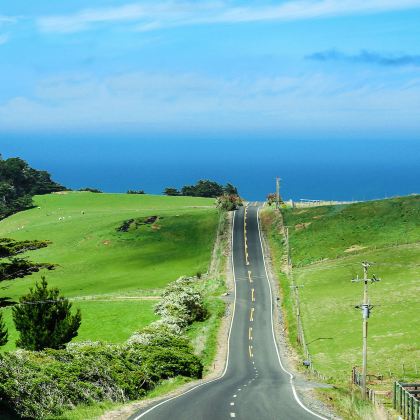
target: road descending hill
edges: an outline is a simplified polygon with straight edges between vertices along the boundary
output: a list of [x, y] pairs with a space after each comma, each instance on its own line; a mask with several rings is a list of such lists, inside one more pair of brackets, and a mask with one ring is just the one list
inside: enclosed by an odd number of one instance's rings
[[[374, 305], [369, 324], [368, 371], [372, 374], [370, 386], [375, 389], [390, 391], [393, 379], [402, 379], [406, 381], [419, 380], [420, 338], [418, 326], [420, 280], [420, 195], [344, 205], [283, 210], [284, 222], [289, 228], [291, 256], [294, 268], [294, 277], [299, 289], [301, 312], [305, 334], [315, 368], [346, 390], [352, 367], [361, 365], [362, 324], [360, 311], [353, 307], [362, 302], [363, 287], [361, 283], [352, 283], [350, 279], [363, 275], [361, 261], [373, 262], [370, 272], [381, 278], [380, 282], [369, 286], [370, 301]], [[295, 321], [290, 296], [290, 281], [281, 273], [282, 237], [279, 233], [279, 220], [272, 209], [264, 211], [263, 220], [280, 277], [288, 315], [290, 337], [292, 342], [296, 341]]]
[[[54, 271], [41, 271], [25, 278], [0, 282], [2, 296], [15, 301], [29, 289], [42, 275], [46, 275], [50, 285], [57, 287], [82, 310], [82, 325], [76, 340], [100, 340], [119, 342], [128, 338], [133, 331], [155, 319], [152, 308], [161, 289], [180, 276], [207, 272], [218, 224], [218, 214], [213, 199], [126, 194], [99, 194], [84, 192], [65, 192], [34, 197], [36, 208], [15, 214], [0, 222], [0, 237], [7, 237], [19, 240], [30, 239], [51, 240], [49, 247], [27, 253], [29, 260], [57, 264]], [[13, 349], [16, 336], [11, 320], [11, 308], [3, 308], [11, 336], [8, 344], [2, 350]]]
[[233, 320], [229, 336], [228, 364], [223, 375], [219, 378], [196, 387], [178, 397], [168, 399], [143, 410], [132, 416], [130, 420], [149, 419], [179, 419], [212, 420], [236, 418], [245, 420], [262, 419], [296, 420], [325, 419], [304, 406], [298, 398], [290, 375], [283, 367], [274, 337], [273, 327], [273, 297], [266, 270], [261, 241], [257, 206], [250, 206], [236, 211], [234, 218], [232, 261], [235, 281], [235, 299]]

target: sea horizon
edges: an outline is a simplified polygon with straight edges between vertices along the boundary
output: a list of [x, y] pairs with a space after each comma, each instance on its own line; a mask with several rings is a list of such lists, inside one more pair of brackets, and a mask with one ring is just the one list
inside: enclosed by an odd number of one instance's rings
[[275, 177], [281, 177], [281, 194], [284, 200], [294, 199], [353, 201], [377, 199], [418, 193], [420, 174], [420, 141], [414, 140], [306, 140], [234, 138], [229, 139], [191, 138], [144, 138], [132, 135], [119, 138], [113, 135], [103, 136], [63, 135], [59, 137], [48, 135], [44, 136], [2, 135], [0, 152], [4, 158], [19, 156], [34, 167], [50, 172], [55, 180], [72, 189], [90, 187], [111, 193], [123, 193], [130, 189], [141, 190], [151, 194], [161, 194], [166, 187], [180, 188], [184, 185], [194, 184], [198, 179], [211, 179], [223, 184], [229, 182], [237, 186], [240, 194], [246, 199], [253, 201], [263, 201], [267, 194], [275, 191]]

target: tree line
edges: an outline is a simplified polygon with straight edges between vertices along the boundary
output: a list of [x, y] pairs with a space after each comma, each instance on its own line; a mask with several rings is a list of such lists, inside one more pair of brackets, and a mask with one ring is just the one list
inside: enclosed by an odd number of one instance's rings
[[47, 194], [59, 191], [66, 190], [66, 188], [52, 180], [50, 174], [46, 171], [35, 170], [29, 166], [27, 162], [19, 158], [15, 158], [3, 159], [0, 154], [0, 220], [16, 212], [33, 207], [32, 196], [40, 194]]
[[200, 180], [194, 185], [186, 185], [179, 189], [172, 187], [168, 187], [164, 190], [163, 194], [170, 196], [187, 196], [198, 197], [215, 198], [219, 197], [223, 195], [238, 195], [238, 189], [230, 183], [228, 183], [224, 186], [214, 181], [208, 180]]

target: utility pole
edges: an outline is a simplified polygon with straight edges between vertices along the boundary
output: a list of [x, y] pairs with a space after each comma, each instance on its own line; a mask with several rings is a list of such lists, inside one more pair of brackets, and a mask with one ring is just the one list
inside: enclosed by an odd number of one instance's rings
[[363, 281], [364, 285], [363, 299], [363, 303], [354, 307], [362, 310], [363, 324], [363, 334], [362, 367], [362, 398], [366, 400], [367, 392], [366, 386], [367, 378], [367, 349], [368, 327], [368, 319], [370, 315], [370, 312], [373, 307], [370, 303], [368, 297], [368, 282], [374, 283], [380, 280], [373, 275], [372, 278], [368, 278], [368, 270], [371, 264], [367, 262], [362, 262], [363, 270], [364, 272], [363, 279], [359, 279], [357, 275], [356, 279], [352, 279], [352, 282], [359, 282]]
[[279, 209], [280, 207], [280, 178], [278, 177], [276, 177], [276, 208]]

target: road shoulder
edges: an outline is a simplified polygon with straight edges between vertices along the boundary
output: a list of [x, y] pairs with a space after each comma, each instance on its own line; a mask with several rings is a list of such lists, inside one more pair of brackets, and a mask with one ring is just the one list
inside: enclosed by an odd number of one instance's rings
[[[234, 305], [234, 293], [235, 287], [234, 282], [232, 262], [232, 249], [233, 211], [227, 214], [227, 225], [224, 233], [228, 233], [226, 238], [224, 251], [226, 259], [226, 262], [224, 270], [227, 292], [223, 299], [226, 305], [224, 316], [222, 317], [217, 337], [217, 352], [212, 366], [208, 367], [208, 371], [202, 379], [188, 382], [167, 393], [158, 396], [153, 398], [145, 398], [139, 401], [128, 403], [114, 410], [108, 411], [99, 417], [100, 420], [124, 420], [131, 417], [137, 412], [144, 409], [149, 408], [165, 400], [173, 398], [181, 395], [196, 387], [221, 377], [225, 369], [227, 360], [229, 332], [232, 320]], [[215, 244], [215, 248], [222, 245], [223, 241], [218, 237]], [[214, 266], [214, 260], [216, 253], [214, 250], [212, 261], [210, 267]], [[211, 270], [210, 269], [210, 275], [214, 275]]]
[[315, 390], [321, 388], [330, 388], [331, 385], [326, 384], [309, 379], [305, 373], [299, 371], [298, 367], [301, 362], [299, 357], [293, 347], [291, 346], [287, 332], [286, 324], [281, 304], [282, 295], [280, 287], [280, 283], [275, 272], [268, 242], [263, 228], [260, 230], [265, 263], [269, 280], [272, 290], [274, 303], [273, 308], [274, 332], [281, 359], [284, 366], [295, 378], [293, 379], [297, 393], [304, 405], [314, 412], [333, 420], [341, 419], [333, 412], [331, 408], [317, 398]]

